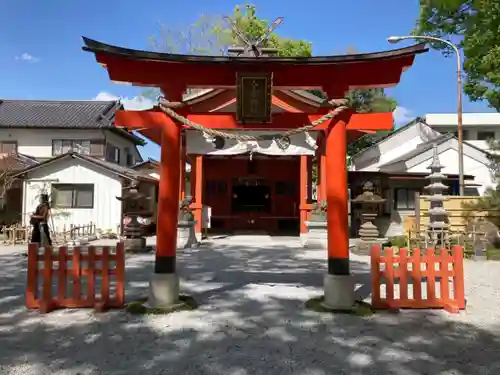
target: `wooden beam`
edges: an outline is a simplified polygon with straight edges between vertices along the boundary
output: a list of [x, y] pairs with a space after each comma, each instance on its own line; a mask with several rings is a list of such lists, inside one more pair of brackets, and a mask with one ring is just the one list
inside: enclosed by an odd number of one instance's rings
[[305, 88], [338, 85], [345, 87], [356, 86], [362, 87], [369, 86], [384, 87], [390, 84], [397, 84], [404, 69], [412, 65], [414, 60], [414, 55], [400, 56], [394, 58], [366, 61], [354, 61], [343, 64], [281, 64], [277, 63], [267, 64], [228, 64], [220, 63], [197, 65], [190, 63], [182, 63], [159, 61], [129, 59], [104, 53], [96, 53], [96, 60], [107, 68], [111, 80], [118, 82], [127, 82], [137, 85], [164, 87], [181, 84], [190, 87], [234, 87], [236, 83], [236, 72], [262, 72], [273, 71], [273, 88]]
[[[308, 124], [322, 117], [322, 114], [288, 113], [284, 113], [274, 114], [272, 124], [239, 124], [234, 114], [209, 113], [205, 114], [190, 114], [185, 116], [191, 121], [207, 128], [220, 129], [259, 130], [288, 129], [298, 128]], [[119, 127], [125, 127], [131, 130], [137, 129], [158, 128], [166, 126], [172, 126], [176, 123], [162, 112], [154, 111], [117, 111], [115, 119], [115, 125]], [[347, 130], [371, 131], [376, 130], [392, 130], [393, 126], [393, 113], [349, 114], [345, 112], [338, 116], [338, 120], [344, 121], [347, 125]], [[312, 130], [322, 130], [327, 129], [330, 125], [330, 121], [326, 121]]]

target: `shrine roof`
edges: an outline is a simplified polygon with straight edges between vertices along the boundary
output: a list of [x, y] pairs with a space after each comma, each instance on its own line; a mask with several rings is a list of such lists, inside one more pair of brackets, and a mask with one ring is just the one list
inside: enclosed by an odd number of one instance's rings
[[309, 65], [328, 64], [335, 64], [359, 62], [365, 62], [383, 59], [388, 59], [409, 56], [429, 51], [424, 42], [422, 43], [403, 48], [371, 53], [348, 54], [327, 56], [299, 57], [266, 57], [216, 56], [189, 55], [165, 53], [125, 48], [107, 44], [83, 36], [84, 45], [83, 50], [88, 52], [99, 53], [123, 57], [128, 59], [153, 61], [197, 63], [208, 64], [218, 63], [245, 64], [263, 64], [276, 63], [288, 65], [294, 65], [298, 63]]

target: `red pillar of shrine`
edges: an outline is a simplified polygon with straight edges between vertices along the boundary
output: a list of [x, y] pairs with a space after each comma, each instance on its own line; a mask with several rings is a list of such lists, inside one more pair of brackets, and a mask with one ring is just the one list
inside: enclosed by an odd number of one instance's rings
[[304, 236], [307, 232], [307, 228], [306, 224], [307, 218], [307, 193], [308, 171], [308, 155], [300, 155], [300, 167], [299, 190], [300, 197], [299, 206], [300, 213], [299, 218], [300, 236]]
[[328, 251], [328, 273], [325, 278], [325, 305], [334, 309], [350, 309], [354, 303], [354, 282], [350, 275], [349, 252], [348, 207], [348, 181], [346, 157], [347, 149], [346, 125], [343, 121], [333, 122], [327, 133], [325, 153], [325, 167], [326, 185], [324, 189], [327, 203]]
[[179, 199], [180, 201], [184, 200], [186, 195], [186, 163], [187, 159], [186, 152], [186, 138], [185, 134], [181, 134], [181, 149], [180, 154], [181, 152], [180, 159], [180, 178]]
[[157, 240], [154, 273], [150, 284], [149, 303], [152, 307], [162, 308], [170, 306], [178, 301], [179, 289], [179, 282], [176, 273], [176, 259], [177, 229], [179, 210], [179, 204], [181, 149], [181, 140], [180, 125], [169, 125], [162, 128], [161, 147], [161, 155], [159, 189], [157, 221]]
[[202, 237], [203, 203], [203, 190], [204, 184], [203, 161], [203, 155], [195, 155], [195, 168], [194, 191], [194, 201], [192, 205], [194, 216], [196, 222], [195, 227], [195, 233], [198, 241], [201, 241]]

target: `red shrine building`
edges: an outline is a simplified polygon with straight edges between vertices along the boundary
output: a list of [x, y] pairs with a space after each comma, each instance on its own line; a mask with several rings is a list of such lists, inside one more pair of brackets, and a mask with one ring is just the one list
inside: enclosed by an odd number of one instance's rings
[[[402, 73], [413, 64], [415, 55], [427, 51], [423, 44], [385, 52], [308, 58], [205, 56], [178, 55], [126, 49], [84, 38], [84, 50], [94, 53], [98, 63], [106, 69], [112, 81], [140, 86], [159, 87], [169, 102], [170, 113], [160, 106], [144, 111], [119, 111], [116, 116], [116, 125], [135, 130], [161, 146], [161, 153], [155, 274], [150, 287], [152, 304], [165, 305], [173, 302], [178, 294], [175, 273], [175, 256], [179, 199], [191, 194], [193, 201], [192, 205], [197, 223], [196, 231], [201, 234], [202, 206], [211, 206], [211, 227], [223, 231], [253, 230], [257, 231], [306, 233], [308, 215], [312, 208], [312, 160], [316, 159], [318, 167], [317, 199], [327, 201], [328, 243], [328, 274], [325, 280], [325, 303], [340, 308], [353, 299], [354, 285], [349, 275], [348, 196], [346, 157], [347, 144], [363, 134], [393, 128], [392, 113], [360, 114], [344, 109], [331, 118], [325, 118], [334, 108], [305, 90], [322, 90], [329, 100], [344, 98], [348, 90], [360, 88], [392, 87], [399, 83]], [[185, 166], [188, 159], [191, 166], [190, 192], [186, 192]], [[320, 120], [320, 124], [292, 134], [294, 130]], [[186, 89], [198, 89], [197, 94], [185, 96]]]

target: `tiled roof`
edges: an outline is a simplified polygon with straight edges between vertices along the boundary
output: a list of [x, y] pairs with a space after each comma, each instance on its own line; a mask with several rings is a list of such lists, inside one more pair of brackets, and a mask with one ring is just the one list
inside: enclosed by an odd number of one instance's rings
[[95, 101], [91, 100], [85, 101], [14, 100], [0, 100], [0, 128], [22, 128], [75, 129], [109, 129], [116, 133], [129, 138], [137, 144], [143, 144], [142, 139], [124, 129], [119, 129], [114, 126], [114, 118], [116, 111], [123, 108], [122, 104], [118, 101]]
[[130, 168], [119, 165], [118, 164], [106, 161], [87, 155], [77, 153], [71, 152], [65, 154], [59, 155], [35, 165], [29, 166], [23, 170], [18, 172], [17, 175], [18, 176], [49, 164], [61, 159], [70, 158], [84, 160], [95, 165], [129, 179], [145, 179], [154, 182], [157, 180], [146, 176]]
[[12, 172], [17, 172], [23, 170], [28, 167], [38, 164], [38, 161], [28, 156], [21, 154], [11, 154], [7, 155], [5, 154], [0, 157], [0, 171], [8, 170]]
[[27, 128], [37, 127], [60, 128], [109, 128], [113, 127], [113, 120], [115, 112], [121, 105], [119, 101], [58, 101], [12, 100], [0, 100], [0, 127]]

